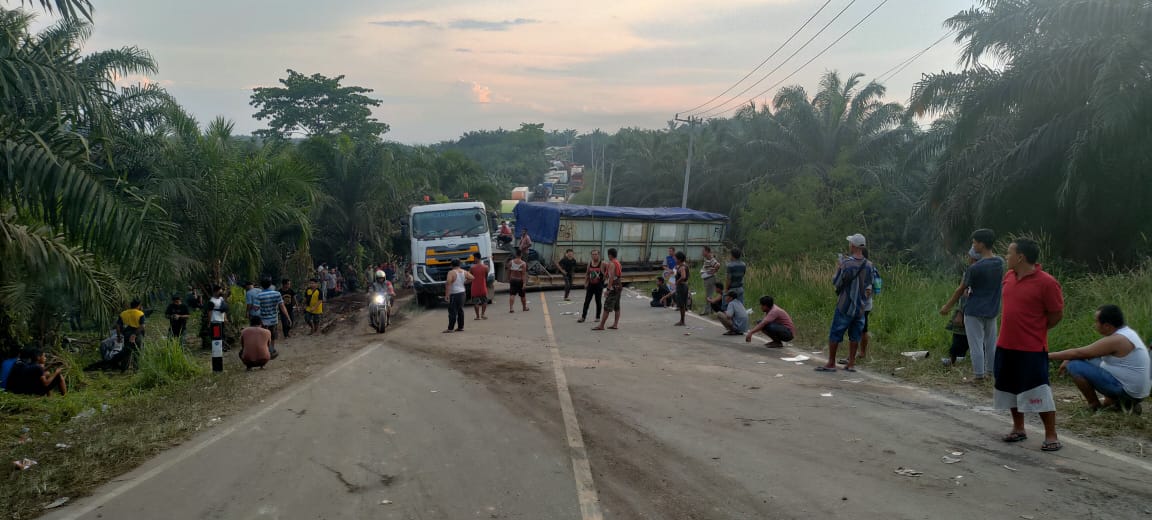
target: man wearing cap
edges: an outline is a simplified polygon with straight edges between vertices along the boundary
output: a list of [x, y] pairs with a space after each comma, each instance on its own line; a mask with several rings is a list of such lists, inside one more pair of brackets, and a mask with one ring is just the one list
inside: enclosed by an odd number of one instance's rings
[[870, 264], [863, 256], [863, 250], [866, 246], [866, 238], [859, 233], [846, 237], [849, 245], [849, 256], [840, 255], [837, 269], [832, 280], [837, 296], [837, 303], [829, 335], [829, 352], [827, 365], [816, 367], [819, 372], [836, 372], [836, 353], [845, 333], [849, 336], [850, 348], [849, 355], [844, 371], [855, 372], [855, 364], [864, 326], [864, 310], [866, 301], [871, 295], [875, 273]]

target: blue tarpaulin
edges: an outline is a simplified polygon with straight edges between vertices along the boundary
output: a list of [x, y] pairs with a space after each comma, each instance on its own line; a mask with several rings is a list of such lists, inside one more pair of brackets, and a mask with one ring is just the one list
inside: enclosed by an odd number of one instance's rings
[[561, 218], [630, 220], [654, 222], [727, 222], [729, 218], [725, 215], [682, 208], [648, 208], [593, 206], [547, 203], [521, 202], [515, 206], [516, 235], [518, 239], [522, 230], [527, 229], [533, 241], [549, 244], [555, 243]]

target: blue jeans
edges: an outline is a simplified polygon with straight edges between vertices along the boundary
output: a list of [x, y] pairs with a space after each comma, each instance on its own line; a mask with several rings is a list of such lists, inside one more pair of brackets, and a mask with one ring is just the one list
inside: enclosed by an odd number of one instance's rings
[[1113, 400], [1126, 399], [1131, 399], [1125, 391], [1122, 385], [1115, 377], [1100, 366], [1099, 358], [1090, 360], [1070, 360], [1066, 368], [1068, 374], [1075, 379], [1084, 379], [1099, 393], [1104, 395]]
[[833, 321], [830, 329], [829, 338], [830, 343], [839, 343], [843, 341], [846, 331], [850, 342], [859, 342], [862, 336], [865, 320], [863, 312], [855, 316], [849, 316], [837, 309], [834, 315]]

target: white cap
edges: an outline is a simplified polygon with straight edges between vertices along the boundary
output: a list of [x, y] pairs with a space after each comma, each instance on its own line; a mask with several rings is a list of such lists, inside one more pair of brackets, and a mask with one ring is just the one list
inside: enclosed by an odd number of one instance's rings
[[861, 234], [858, 233], [853, 235], [846, 237], [847, 241], [853, 246], [858, 247], [866, 247], [866, 241], [865, 237]]

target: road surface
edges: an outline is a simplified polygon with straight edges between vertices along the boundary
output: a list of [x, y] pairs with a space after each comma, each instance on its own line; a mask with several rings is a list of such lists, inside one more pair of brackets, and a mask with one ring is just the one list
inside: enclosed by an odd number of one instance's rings
[[[760, 341], [748, 344], [702, 319], [689, 317], [689, 328], [673, 327], [674, 313], [647, 307], [647, 300], [630, 292], [625, 298], [621, 330], [597, 332], [576, 321], [579, 305], [560, 301], [560, 292], [530, 293], [531, 312], [507, 313], [505, 293], [498, 294], [486, 321], [474, 321], [468, 307], [464, 333], [441, 334], [447, 318], [443, 308], [416, 316], [381, 337], [365, 333], [347, 340], [366, 344], [358, 353], [244, 413], [224, 419], [209, 431], [45, 518], [294, 519], [790, 519], [1152, 518], [1152, 467], [1147, 460], [1116, 455], [1068, 436], [1060, 453], [1041, 453], [1039, 431], [1019, 445], [997, 440], [1009, 428], [1003, 416], [867, 373], [814, 373], [815, 362], [783, 361], [798, 351], [767, 350]], [[920, 476], [898, 475], [899, 468], [921, 472]], [[961, 461], [946, 465], [945, 455]]]

